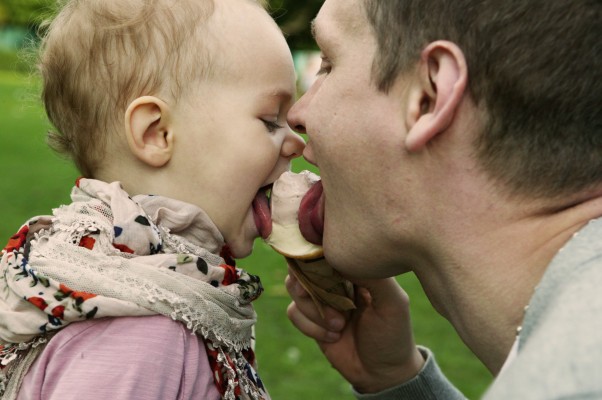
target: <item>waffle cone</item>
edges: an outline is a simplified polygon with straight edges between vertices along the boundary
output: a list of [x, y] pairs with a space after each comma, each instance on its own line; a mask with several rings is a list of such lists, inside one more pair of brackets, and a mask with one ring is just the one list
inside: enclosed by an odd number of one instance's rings
[[303, 260], [287, 258], [292, 271], [296, 278], [309, 294], [316, 305], [321, 315], [324, 316], [323, 308], [324, 304], [343, 312], [351, 310], [356, 308], [354, 301], [354, 288], [352, 283], [345, 279], [327, 263], [324, 257], [312, 260]]

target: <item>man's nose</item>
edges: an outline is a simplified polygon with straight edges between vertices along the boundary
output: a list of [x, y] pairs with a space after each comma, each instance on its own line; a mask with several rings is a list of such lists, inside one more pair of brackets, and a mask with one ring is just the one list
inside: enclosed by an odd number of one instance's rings
[[305, 106], [305, 96], [302, 96], [293, 106], [289, 111], [287, 117], [288, 125], [295, 131], [299, 133], [303, 134], [307, 133], [305, 126], [304, 114]]

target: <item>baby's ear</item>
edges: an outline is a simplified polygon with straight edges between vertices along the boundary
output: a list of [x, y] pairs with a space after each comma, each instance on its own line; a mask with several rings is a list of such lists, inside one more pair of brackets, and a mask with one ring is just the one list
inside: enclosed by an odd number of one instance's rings
[[131, 102], [126, 111], [125, 116], [125, 129], [128, 145], [133, 154], [142, 162], [153, 167], [162, 167], [170, 160], [173, 152], [173, 134], [171, 130], [170, 119], [170, 108], [165, 102], [153, 96], [144, 96], [138, 98]]

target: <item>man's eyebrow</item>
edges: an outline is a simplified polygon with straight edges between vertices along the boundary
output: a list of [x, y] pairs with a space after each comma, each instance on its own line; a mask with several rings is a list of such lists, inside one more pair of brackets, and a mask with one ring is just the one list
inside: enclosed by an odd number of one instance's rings
[[324, 42], [324, 34], [322, 29], [320, 29], [321, 24], [320, 23], [317, 18], [316, 18], [311, 21], [310, 27], [311, 29], [311, 33], [313, 37], [315, 42], [321, 50], [325, 45], [327, 44], [325, 43]]
[[267, 98], [274, 98], [280, 101], [287, 101], [293, 98], [293, 94], [289, 91], [284, 89], [275, 89], [273, 90], [268, 90], [262, 93], [262, 97], [263, 96]]

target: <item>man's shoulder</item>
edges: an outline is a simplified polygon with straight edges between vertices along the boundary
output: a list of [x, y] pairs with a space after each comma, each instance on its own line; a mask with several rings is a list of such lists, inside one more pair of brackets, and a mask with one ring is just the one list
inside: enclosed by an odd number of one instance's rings
[[543, 294], [538, 295], [536, 291], [538, 305], [535, 310], [528, 309], [526, 317], [529, 325], [527, 335], [521, 335], [519, 348], [517, 356], [509, 366], [496, 380], [485, 399], [520, 398], [528, 394], [530, 398], [602, 398], [602, 382], [599, 378], [599, 366], [602, 356], [602, 298], [599, 294], [599, 288], [602, 283], [602, 258], [596, 257], [572, 265], [564, 270], [564, 274], [557, 274], [554, 278], [554, 282], [547, 287]]

